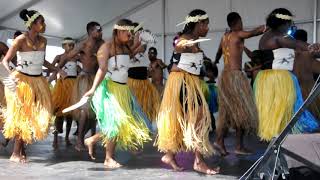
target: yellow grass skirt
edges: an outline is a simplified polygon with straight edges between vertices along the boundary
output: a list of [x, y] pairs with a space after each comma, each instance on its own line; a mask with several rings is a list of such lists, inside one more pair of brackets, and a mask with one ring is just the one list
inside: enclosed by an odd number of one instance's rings
[[68, 78], [64, 79], [58, 79], [52, 91], [52, 96], [54, 111], [56, 116], [59, 117], [60, 117], [68, 114], [62, 114], [62, 110], [72, 105], [71, 99], [72, 99], [73, 88], [75, 84], [76, 80], [76, 78]]
[[213, 154], [214, 150], [209, 141], [209, 132], [211, 129], [211, 119], [209, 109], [201, 89], [199, 77], [185, 72], [171, 72], [168, 78], [165, 88], [157, 120], [158, 132], [158, 136], [155, 143], [158, 147], [159, 151], [164, 152], [169, 152], [177, 153], [183, 151], [200, 151], [205, 156], [209, 156]]
[[144, 112], [151, 121], [155, 121], [159, 109], [160, 103], [160, 95], [154, 85], [148, 80], [142, 80], [129, 78], [128, 81], [128, 85], [133, 94], [142, 108]]
[[28, 76], [18, 72], [13, 72], [12, 75], [19, 80], [17, 84], [17, 89], [14, 93], [7, 89], [5, 89], [6, 96], [7, 106], [5, 113], [4, 136], [7, 138], [20, 138], [26, 143], [31, 144], [33, 139], [35, 140], [42, 140], [47, 137], [49, 126], [54, 119], [52, 113], [53, 109], [49, 85], [45, 77], [41, 76], [36, 77]]
[[283, 70], [265, 70], [260, 72], [256, 78], [254, 86], [256, 102], [258, 110], [259, 116], [259, 127], [258, 134], [261, 139], [269, 141], [276, 135], [277, 135], [282, 131], [289, 121], [293, 114], [293, 108], [296, 98], [296, 94], [293, 80], [289, 71]]
[[3, 125], [4, 121], [4, 117], [3, 113], [5, 109], [4, 109], [6, 105], [5, 95], [4, 90], [4, 84], [3, 86], [2, 82], [0, 82], [0, 130], [2, 130]]

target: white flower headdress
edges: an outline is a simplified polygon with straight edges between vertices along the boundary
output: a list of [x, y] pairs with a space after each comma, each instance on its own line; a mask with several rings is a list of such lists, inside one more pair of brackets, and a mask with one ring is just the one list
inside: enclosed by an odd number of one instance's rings
[[34, 21], [40, 16], [42, 15], [38, 12], [37, 12], [30, 17], [27, 15], [26, 15], [28, 19], [25, 23], [25, 25], [28, 29]]
[[121, 30], [132, 31], [136, 28], [133, 26], [128, 26], [115, 24], [113, 28], [114, 29]]
[[176, 26], [185, 25], [191, 22], [195, 22], [194, 23], [198, 22], [202, 20], [208, 19], [209, 18], [207, 14], [203, 14], [205, 15], [190, 16], [188, 16], [184, 19], [186, 20], [182, 22], [176, 25]]
[[277, 13], [276, 15], [275, 13], [275, 17], [279, 19], [287, 20], [291, 20], [294, 18], [291, 16]]

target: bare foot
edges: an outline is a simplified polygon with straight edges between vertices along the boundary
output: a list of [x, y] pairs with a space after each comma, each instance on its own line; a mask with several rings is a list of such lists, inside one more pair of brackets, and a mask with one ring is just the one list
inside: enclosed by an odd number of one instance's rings
[[65, 138], [66, 146], [71, 146], [72, 145], [71, 141], [67, 138]]
[[84, 145], [80, 143], [79, 143], [75, 145], [75, 149], [80, 152], [82, 151], [86, 151], [86, 149]]
[[234, 152], [235, 154], [240, 155], [251, 155], [252, 153], [253, 152], [243, 147], [241, 148], [237, 148]]
[[118, 162], [111, 158], [107, 158], [109, 159], [105, 159], [104, 164], [105, 167], [109, 169], [114, 169], [122, 167], [122, 165], [118, 163]]
[[221, 155], [221, 156], [225, 156], [229, 155], [229, 152], [227, 152], [225, 146], [223, 145], [221, 145], [215, 142], [213, 145], [219, 152]]
[[200, 161], [196, 162], [195, 160], [194, 165], [193, 167], [195, 171], [206, 174], [210, 175], [214, 175], [219, 173], [220, 169], [220, 167], [214, 168], [209, 168], [204, 161]]
[[13, 154], [12, 154], [10, 158], [10, 161], [13, 162], [17, 163], [21, 163], [23, 158], [19, 155]]
[[162, 162], [170, 166], [176, 171], [183, 171], [184, 169], [182, 167], [178, 166], [177, 162], [176, 161], [172, 155], [171, 155], [165, 154], [167, 155], [164, 155], [161, 159]]
[[91, 159], [94, 160], [96, 159], [93, 154], [94, 154], [94, 146], [93, 142], [89, 139], [85, 139], [85, 143], [84, 141], [86, 147], [88, 148], [88, 153]]

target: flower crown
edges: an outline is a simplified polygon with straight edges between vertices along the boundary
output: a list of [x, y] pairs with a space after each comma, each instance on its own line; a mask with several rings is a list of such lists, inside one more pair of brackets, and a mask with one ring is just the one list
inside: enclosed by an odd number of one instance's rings
[[275, 13], [275, 17], [279, 19], [287, 20], [291, 20], [294, 18], [291, 16], [277, 13], [276, 15]]
[[37, 12], [30, 17], [27, 15], [26, 15], [28, 19], [25, 23], [25, 25], [28, 29], [34, 21], [40, 16], [42, 15], [38, 12]]
[[133, 26], [128, 26], [115, 24], [113, 28], [113, 29], [122, 30], [128, 31], [132, 31], [136, 28]]
[[75, 44], [75, 41], [74, 40], [66, 39], [68, 40], [64, 40], [63, 39], [62, 44]]
[[188, 16], [184, 19], [186, 20], [182, 22], [176, 25], [176, 26], [185, 25], [191, 22], [195, 23], [200, 21], [203, 20], [207, 19], [209, 18], [207, 14], [203, 14], [205, 15], [190, 16]]

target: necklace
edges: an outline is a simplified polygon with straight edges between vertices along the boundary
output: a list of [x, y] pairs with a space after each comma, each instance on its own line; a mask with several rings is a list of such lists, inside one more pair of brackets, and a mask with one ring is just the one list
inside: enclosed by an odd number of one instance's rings
[[37, 41], [38, 38], [36, 36], [35, 41], [35, 42], [31, 39], [29, 34], [27, 31], [27, 35], [28, 39], [27, 42], [27, 46], [33, 49], [33, 50], [37, 50], [38, 49], [36, 45]]

